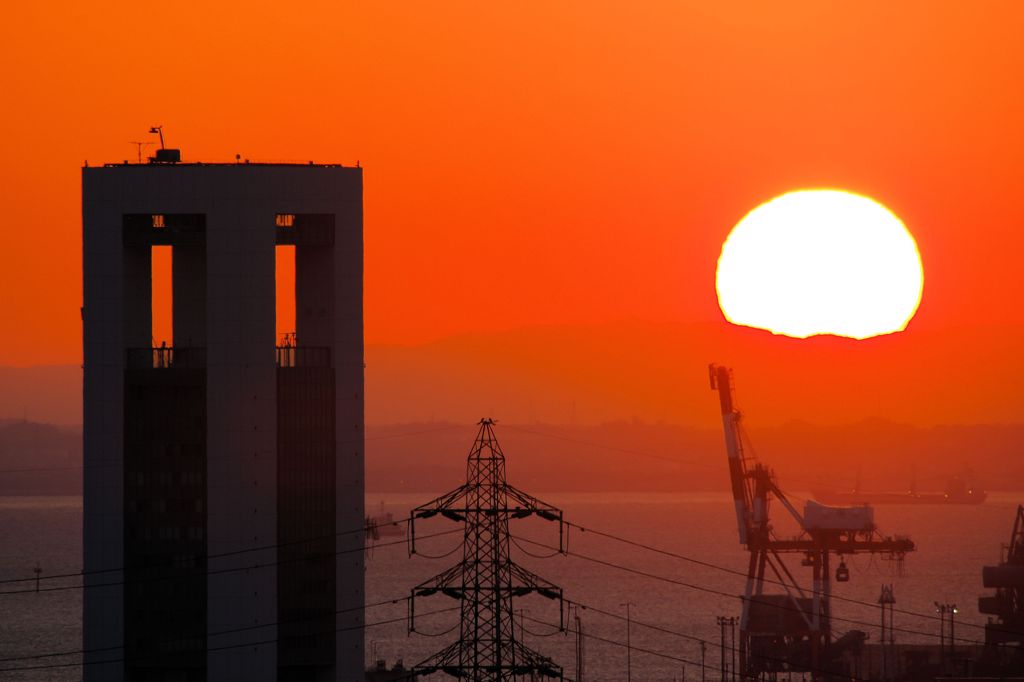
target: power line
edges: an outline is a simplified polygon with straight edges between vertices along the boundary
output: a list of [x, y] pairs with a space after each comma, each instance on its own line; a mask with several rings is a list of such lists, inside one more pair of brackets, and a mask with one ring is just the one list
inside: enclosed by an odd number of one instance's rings
[[[566, 550], [566, 554], [594, 563], [618, 570], [635, 574], [644, 577], [704, 592], [734, 599], [743, 597], [719, 590], [667, 577], [618, 564], [570, 550]], [[832, 615], [831, 619], [874, 628], [875, 624], [864, 621]], [[896, 630], [911, 634], [922, 635], [928, 637], [934, 637], [934, 633], [906, 628], [893, 628]], [[553, 550], [552, 546], [526, 538], [518, 537], [520, 541]], [[774, 607], [781, 609], [802, 613], [797, 608], [779, 605]], [[963, 638], [956, 638], [960, 641], [973, 644], [982, 644], [977, 640]]]
[[[26, 660], [37, 660], [43, 658], [90, 654], [123, 649], [124, 645], [120, 646], [101, 647], [89, 649], [80, 649], [57, 652], [0, 658], [0, 663], [5, 663]], [[213, 637], [240, 632], [318, 619], [323, 617], [322, 615], [303, 618], [291, 619], [283, 621], [275, 621], [262, 624], [206, 633], [206, 637]], [[407, 596], [351, 608], [336, 610], [332, 615], [337, 615], [387, 605], [397, 604], [408, 600]], [[179, 642], [181, 638], [160, 640], [159, 644], [165, 644]]]
[[[609, 567], [640, 575], [644, 577], [674, 584], [689, 588], [735, 599], [736, 595], [721, 591], [634, 569], [576, 552], [566, 552], [578, 558]], [[739, 572], [717, 565], [633, 541], [605, 532], [587, 528], [577, 524], [567, 522], [569, 526], [574, 526], [582, 532], [587, 532], [642, 548], [651, 551], [719, 570], [739, 575]], [[634, 621], [638, 625], [659, 631], [706, 644], [708, 641], [701, 638], [640, 621]], [[0, 662], [19, 660], [25, 660], [83, 653], [93, 653], [102, 650], [82, 650], [38, 655], [27, 657], [18, 657], [6, 659], [0, 659]], [[632, 647], [637, 651], [696, 665], [693, 661], [640, 648]], [[622, 620], [622, 616], [579, 602], [572, 602], [583, 608]], [[21, 668], [0, 669], [0, 672], [58, 667], [67, 667], [83, 664], [62, 664], [58, 665], [40, 666]], [[931, 637], [935, 634], [906, 628], [893, 628], [899, 631]], [[552, 546], [525, 538], [518, 538], [524, 542], [551, 550], [557, 550]], [[833, 619], [861, 625], [873, 626], [873, 624], [858, 620], [833, 616]], [[214, 636], [242, 630], [263, 628], [274, 624], [267, 624], [210, 634]], [[625, 646], [623, 643], [596, 636], [588, 633], [586, 636], [620, 646]], [[397, 603], [402, 600], [390, 600], [385, 602], [380, 602], [365, 606], [369, 608], [390, 603]], [[366, 627], [399, 621], [403, 619], [394, 619], [389, 621], [366, 625]], [[544, 624], [553, 627], [557, 626], [530, 617], [529, 620]], [[978, 643], [974, 640], [958, 637], [958, 641], [970, 643]], [[429, 538], [438, 535], [447, 535], [456, 530], [424, 536]], [[382, 543], [383, 546], [401, 544], [404, 540], [387, 543]], [[446, 609], [421, 615], [427, 616], [457, 608]], [[117, 662], [124, 659], [117, 659], [106, 661], [98, 661], [94, 663], [106, 663]], [[931, 617], [911, 612], [902, 612], [919, 617]], [[848, 600], [860, 604], [867, 605], [867, 603], [854, 600]], [[236, 646], [252, 646], [257, 644], [250, 643]], [[251, 567], [243, 567], [235, 570], [243, 570]], [[74, 586], [66, 589], [75, 589], [80, 586]], [[346, 551], [362, 551], [362, 547], [357, 550]]]
[[[738, 651], [735, 645], [724, 647], [719, 643], [693, 635], [643, 621], [635, 619], [631, 619], [632, 624], [655, 631], [675, 636], [704, 645], [709, 645], [716, 648], [723, 648], [734, 653]], [[622, 621], [627, 619], [622, 615], [574, 600], [566, 600], [584, 610], [593, 612]], [[761, 654], [750, 653], [749, 655], [765, 660], [780, 662], [788, 662], [788, 659], [773, 657]]]
[[[88, 665], [98, 665], [125, 662], [125, 657], [97, 661], [85, 661], [70, 663], [4, 668], [0, 668], [0, 672], [7, 672], [78, 667]], [[400, 617], [320, 632], [314, 634], [327, 634], [357, 630], [405, 621], [407, 616]], [[206, 647], [205, 652], [211, 652], [241, 648], [275, 644], [279, 641], [277, 637], [271, 639], [212, 647]], [[460, 607], [455, 606], [429, 612], [421, 615], [428, 616], [454, 611]], [[215, 634], [231, 634], [232, 631], [222, 631]], [[252, 629], [251, 627], [238, 630]], [[99, 650], [92, 650], [86, 653]]]
[[[235, 572], [266, 568], [274, 566], [338, 556], [366, 550], [361, 546], [329, 553], [317, 554], [312, 556], [219, 569], [201, 571], [168, 576], [156, 576], [133, 580], [125, 580], [91, 584], [69, 585], [43, 588], [39, 589], [11, 590], [0, 592], [0, 596], [44, 592], [50, 592], [130, 585], [167, 580], [176, 580], [201, 576], [218, 575]], [[101, 571], [66, 574], [59, 576], [49, 576], [43, 579], [64, 579], [99, 573], [106, 573], [127, 570], [119, 567], [119, 569], [105, 569]], [[422, 536], [424, 539], [450, 535], [461, 532], [459, 529], [455, 529]], [[384, 547], [402, 544], [406, 544], [407, 540], [403, 539], [384, 543], [375, 544], [375, 547]], [[260, 550], [253, 550], [242, 550], [236, 553]], [[162, 566], [149, 566], [150, 570]], [[218, 558], [225, 555], [209, 555]], [[18, 579], [14, 582], [21, 582], [26, 579]], [[266, 547], [271, 550], [277, 545]]]
[[[358, 528], [327, 534], [281, 543], [277, 543], [219, 553], [203, 555], [204, 559], [214, 559], [298, 545], [360, 533], [368, 531], [365, 524]], [[125, 566], [45, 576], [42, 580], [50, 580], [100, 574], [123, 571]], [[0, 584], [5, 584], [21, 582], [36, 582], [38, 577], [26, 578], [18, 578], [0, 579]], [[401, 524], [408, 524], [408, 519], [383, 523], [378, 527], [397, 526]], [[165, 568], [167, 564], [153, 564], [149, 566], [132, 567], [141, 569], [154, 568]], [[374, 546], [385, 546], [398, 543], [381, 543]]]
[[[566, 525], [585, 532], [655, 553], [742, 577], [747, 575], [740, 571], [629, 539], [614, 534], [580, 525], [570, 521], [563, 521]], [[194, 576], [161, 576], [142, 580], [49, 587], [39, 589], [11, 590], [0, 592], [0, 596], [8, 595], [98, 588]], [[360, 528], [320, 537], [208, 555], [207, 559], [221, 558], [259, 551], [264, 551], [284, 546], [313, 542], [317, 540], [363, 532], [365, 528]], [[365, 549], [360, 547], [317, 556], [206, 571], [199, 575], [214, 575], [263, 568], [298, 561], [342, 555]], [[124, 571], [124, 567], [44, 576], [41, 580], [57, 580]], [[552, 555], [560, 553], [557, 548], [527, 539], [510, 536], [517, 547], [526, 554], [540, 558], [544, 556], [531, 553], [522, 547], [519, 540], [551, 550]], [[897, 613], [927, 620], [938, 621], [938, 617], [931, 614], [902, 609], [893, 609]], [[833, 599], [874, 609], [878, 605], [856, 599], [832, 594]], [[709, 591], [732, 598], [736, 596], [689, 583], [674, 581], [682, 586], [697, 590]], [[36, 578], [0, 579], [0, 584], [35, 582]], [[425, 539], [453, 534], [461, 531], [457, 529], [420, 536]], [[896, 627], [896, 631], [929, 636], [934, 634], [916, 630]], [[374, 547], [386, 547], [407, 543], [406, 539], [377, 544]], [[866, 622], [833, 616], [833, 620], [839, 620], [861, 625], [874, 625]], [[988, 626], [963, 621], [961, 627], [984, 629]], [[601, 562], [595, 558], [571, 552], [569, 553], [586, 560]], [[631, 571], [635, 570], [607, 562], [603, 562], [612, 567]], [[957, 641], [974, 643], [978, 641], [958, 636]], [[765, 583], [781, 585], [781, 582], [765, 577]], [[397, 526], [408, 521], [402, 520], [384, 524]], [[162, 568], [165, 566], [151, 566], [143, 568]], [[651, 575], [655, 580], [661, 577]]]
[[[741, 571], [710, 562], [691, 557], [619, 536], [606, 532], [585, 527], [570, 521], [565, 521], [566, 525], [587, 533], [606, 538], [655, 553], [689, 562], [694, 564], [746, 578], [747, 574]], [[834, 600], [848, 602], [873, 609], [877, 609], [877, 604], [853, 598], [832, 594], [830, 598]], [[938, 621], [939, 617], [929, 613], [925, 613], [902, 609], [893, 609], [898, 613], [924, 619]], [[778, 585], [785, 585], [780, 581], [765, 577], [763, 582]], [[986, 625], [975, 624], [964, 622], [963, 625], [980, 629], [986, 629]]]
[[[635, 625], [662, 633], [678, 637], [704, 645], [722, 649], [734, 653], [739, 651], [735, 643], [729, 646], [724, 646], [711, 640], [675, 630], [644, 621], [631, 618], [630, 622]], [[575, 600], [565, 600], [570, 604], [584, 610], [596, 613], [622, 621], [628, 620], [623, 615]], [[763, 660], [788, 663], [788, 659], [759, 654], [751, 652], [747, 655]], [[836, 674], [834, 670], [817, 669], [812, 670], [832, 675]], [[546, 635], [536, 634], [536, 636], [548, 636], [559, 633], [560, 630]], [[630, 642], [623, 645], [620, 641], [618, 646], [632, 646]], [[555, 624], [545, 623], [554, 628], [558, 628]], [[811, 668], [805, 672], [812, 672]], [[590, 633], [584, 636], [591, 637]], [[723, 668], [711, 668], [721, 670]], [[539, 622], [535, 619], [529, 619]]]
[[[641, 648], [631, 643], [628, 646], [632, 651], [636, 651], [657, 657], [663, 658], [677, 662], [698, 666], [700, 663], [683, 657], [667, 654], [642, 647]], [[599, 636], [589, 632], [582, 633], [585, 638], [599, 641], [617, 646], [623, 648], [627, 648], [627, 643], [616, 640]], [[529, 616], [523, 616], [526, 620], [551, 627], [559, 627], [558, 625]], [[572, 634], [582, 634], [570, 627], [566, 627], [565, 632]], [[721, 668], [711, 665], [707, 665], [707, 669], [716, 670], [723, 672]]]

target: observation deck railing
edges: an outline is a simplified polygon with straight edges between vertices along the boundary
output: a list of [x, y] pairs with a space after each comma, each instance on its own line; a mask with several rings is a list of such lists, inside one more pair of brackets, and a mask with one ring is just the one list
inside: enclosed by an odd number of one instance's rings
[[161, 347], [139, 348], [129, 348], [126, 352], [126, 366], [130, 369], [200, 368], [206, 367], [206, 347], [184, 347], [162, 346]]
[[276, 366], [280, 368], [311, 367], [331, 367], [331, 347], [285, 345], [275, 347]]
[[[207, 362], [206, 347], [184, 347], [162, 346], [145, 348], [130, 348], [126, 350], [126, 367], [130, 369], [204, 368]], [[331, 367], [331, 347], [313, 347], [286, 345], [275, 347], [275, 365], [280, 368], [311, 367]]]

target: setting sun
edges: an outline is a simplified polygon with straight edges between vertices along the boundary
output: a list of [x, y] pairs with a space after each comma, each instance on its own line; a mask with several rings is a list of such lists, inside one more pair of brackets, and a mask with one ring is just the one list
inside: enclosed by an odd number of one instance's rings
[[799, 190], [776, 197], [752, 210], [733, 229], [723, 245], [717, 271], [716, 285], [720, 307], [729, 322], [798, 338], [826, 334], [862, 339], [903, 330], [918, 308], [923, 286], [923, 269], [915, 240], [901, 221], [883, 205], [869, 198], [840, 190]]

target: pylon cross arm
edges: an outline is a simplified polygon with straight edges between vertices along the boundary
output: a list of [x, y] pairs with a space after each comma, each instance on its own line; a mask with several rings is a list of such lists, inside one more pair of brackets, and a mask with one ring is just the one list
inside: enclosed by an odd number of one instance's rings
[[541, 592], [556, 593], [560, 598], [562, 591], [560, 587], [541, 577], [516, 563], [512, 562], [510, 566], [513, 588], [519, 589], [526, 588]]
[[461, 511], [457, 508], [461, 501], [463, 509], [467, 506], [463, 501], [469, 496], [472, 491], [471, 486], [464, 484], [456, 489], [429, 502], [415, 508], [411, 511], [411, 515], [415, 518], [428, 518], [441, 513], [445, 510]]
[[501, 661], [491, 661], [475, 667], [465, 667], [460, 663], [465, 653], [473, 661], [478, 649], [474, 642], [459, 640], [413, 667], [414, 673], [424, 675], [436, 672], [443, 672], [455, 677], [466, 677], [469, 671], [478, 670], [490, 673], [507, 673], [513, 675], [525, 675], [533, 673], [549, 678], [562, 679], [563, 669], [551, 660], [517, 641], [513, 642]]
[[413, 594], [420, 596], [428, 596], [436, 592], [455, 586], [461, 585], [462, 579], [465, 572], [465, 566], [462, 562], [447, 569], [434, 577], [423, 582], [413, 588]]
[[505, 484], [505, 491], [508, 498], [508, 502], [513, 514], [521, 511], [535, 514], [549, 520], [559, 520], [563, 517], [561, 510], [531, 495], [520, 490], [509, 484]]

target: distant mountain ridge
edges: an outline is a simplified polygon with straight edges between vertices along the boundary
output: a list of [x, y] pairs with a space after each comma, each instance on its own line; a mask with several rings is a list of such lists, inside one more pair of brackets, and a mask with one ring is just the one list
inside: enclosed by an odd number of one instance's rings
[[[737, 395], [751, 424], [781, 424], [796, 419], [819, 424], [844, 424], [875, 417], [913, 425], [1017, 423], [1024, 414], [1024, 394], [1014, 388], [1024, 383], [1024, 330], [1015, 327], [981, 333], [976, 329], [914, 330], [863, 341], [826, 337], [798, 340], [722, 323], [671, 325], [635, 322], [587, 326], [537, 327], [451, 337], [416, 346], [368, 345], [366, 351], [367, 424], [385, 424], [448, 421], [474, 421], [484, 414], [521, 423], [595, 424], [631, 418], [706, 427], [717, 425], [716, 400], [707, 387], [707, 363], [722, 362], [736, 369]], [[82, 369], [76, 365], [20, 368], [0, 367], [0, 418], [19, 418], [59, 424], [81, 424]], [[980, 337], [988, 340], [977, 350]]]
[[0, 419], [11, 420], [26, 420], [64, 425], [80, 425], [82, 421], [82, 368], [78, 365], [45, 365], [28, 367], [10, 367], [0, 366]]
[[[863, 341], [826, 337], [798, 340], [725, 324], [663, 325], [637, 322], [589, 326], [533, 327], [498, 333], [469, 334], [414, 346], [369, 345], [366, 350], [367, 481], [371, 490], [446, 489], [461, 477], [474, 423], [483, 415], [499, 419], [500, 432], [519, 452], [511, 465], [533, 478], [531, 489], [598, 490], [719, 490], [724, 480], [718, 401], [706, 382], [708, 361], [726, 362], [735, 369], [736, 393], [746, 428], [762, 457], [800, 486], [852, 487], [860, 468], [865, 489], [904, 489], [917, 471], [919, 488], [941, 489], [946, 478], [972, 466], [979, 486], [995, 490], [1024, 486], [1024, 394], [1016, 388], [1024, 384], [1024, 329], [1010, 328], [980, 332], [976, 329], [916, 330]], [[81, 423], [81, 367], [67, 365], [23, 368], [0, 367], [0, 421], [0, 437], [19, 444], [0, 451], [0, 468], [21, 467], [28, 451], [51, 467], [66, 464], [68, 430], [38, 431], [36, 451], [7, 431], [25, 420], [71, 426]], [[80, 490], [75, 479], [24, 474], [2, 476], [0, 490]], [[530, 436], [526, 431], [546, 429], [557, 435]], [[971, 352], [980, 338], [986, 339], [983, 351]], [[53, 440], [53, 452], [40, 445]]]
[[[859, 477], [865, 490], [904, 490], [915, 480], [920, 491], [942, 491], [948, 477], [966, 473], [974, 486], [992, 491], [1024, 489], [1024, 459], [1020, 455], [1024, 424], [921, 428], [872, 419], [856, 424], [822, 427], [797, 422], [752, 430], [748, 434], [759, 458], [776, 470], [785, 489], [804, 492], [817, 487], [849, 489]], [[661, 492], [728, 491], [728, 475], [722, 434], [718, 430], [634, 421], [585, 426], [499, 422], [496, 428], [508, 461], [509, 476], [520, 487], [540, 491], [656, 491]], [[455, 485], [465, 477], [465, 460], [475, 434], [475, 424], [443, 422], [367, 427], [367, 489], [369, 493], [436, 492]], [[81, 493], [81, 429], [17, 421], [0, 424], [0, 495], [72, 495]]]
[[862, 341], [832, 337], [794, 339], [723, 323], [672, 325], [635, 322], [591, 326], [533, 327], [498, 333], [467, 334], [417, 346], [370, 346], [367, 350], [367, 422], [376, 424], [444, 420], [468, 421], [485, 414], [522, 423], [540, 421], [568, 424], [594, 424], [630, 418], [713, 428], [718, 422], [717, 400], [708, 388], [707, 363], [726, 363], [736, 371], [736, 394], [751, 426], [781, 424], [797, 419], [816, 424], [847, 424], [871, 418], [916, 425], [1017, 423], [1024, 414], [1024, 394], [1014, 388], [1024, 383], [1024, 328], [911, 330]]
[[77, 427], [67, 427], [17, 420], [4, 420], [0, 425], [0, 494], [40, 495], [73, 495], [81, 493], [82, 469], [82, 446], [81, 429]]

